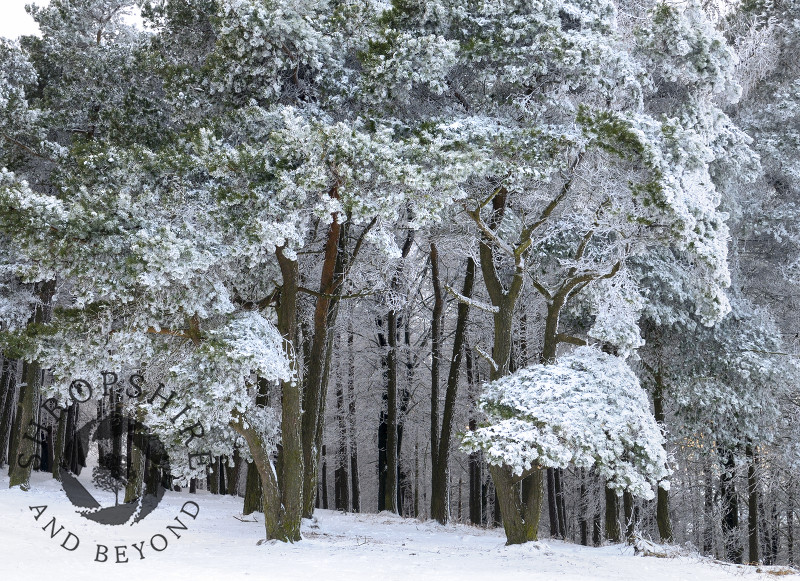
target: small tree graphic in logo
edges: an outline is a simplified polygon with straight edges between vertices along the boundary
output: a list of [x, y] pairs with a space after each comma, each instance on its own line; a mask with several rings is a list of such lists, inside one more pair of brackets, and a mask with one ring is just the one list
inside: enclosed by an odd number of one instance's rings
[[[100, 464], [93, 469], [92, 480], [93, 485], [100, 490], [114, 493], [115, 497], [115, 506], [119, 505], [119, 494], [120, 490], [124, 490], [128, 483], [128, 478], [125, 477], [126, 470], [123, 464], [123, 457], [113, 454], [106, 454], [103, 458]], [[135, 479], [135, 473], [130, 476]]]

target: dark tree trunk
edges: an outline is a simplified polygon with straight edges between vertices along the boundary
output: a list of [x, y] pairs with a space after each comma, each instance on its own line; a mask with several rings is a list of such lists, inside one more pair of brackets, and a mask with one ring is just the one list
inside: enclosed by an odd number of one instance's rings
[[[456, 328], [445, 397], [445, 403], [440, 434], [431, 440], [437, 440], [437, 453], [432, 464], [432, 477], [431, 516], [443, 525], [449, 520], [448, 483], [449, 478], [450, 442], [452, 436], [456, 397], [458, 392], [459, 374], [466, 336], [466, 328], [469, 312], [469, 305], [461, 301], [458, 307]], [[468, 258], [466, 266], [466, 272], [461, 295], [471, 299], [474, 285], [475, 264], [473, 258]], [[432, 243], [432, 263], [439, 260], [434, 261], [434, 251], [435, 247]], [[438, 277], [438, 265], [435, 269]]]
[[2, 376], [0, 379], [0, 387], [5, 395], [3, 405], [0, 409], [0, 467], [9, 462], [10, 456], [9, 449], [11, 442], [12, 427], [14, 423], [14, 412], [17, 399], [17, 361], [4, 358]]
[[713, 515], [713, 506], [714, 502], [713, 495], [713, 478], [711, 470], [708, 466], [704, 466], [703, 472], [704, 476], [704, 520], [703, 543], [703, 555], [712, 555], [714, 552]]
[[351, 484], [350, 487], [352, 499], [352, 511], [357, 513], [360, 512], [360, 487], [358, 467], [358, 462], [356, 422], [356, 409], [354, 387], [354, 380], [355, 370], [353, 346], [354, 340], [354, 335], [351, 317], [348, 327], [348, 351], [347, 355], [348, 361], [348, 378], [347, 382], [348, 412], [348, 416], [350, 432], [349, 447], [350, 469]]
[[605, 517], [606, 539], [613, 543], [617, 543], [621, 542], [621, 533], [619, 523], [619, 498], [616, 491], [606, 486], [605, 491], [606, 506]]
[[327, 471], [327, 461], [326, 446], [322, 445], [321, 466], [321, 479], [320, 483], [322, 495], [321, 493], [322, 508], [327, 510], [329, 507], [328, 486]]
[[[657, 490], [657, 496], [656, 517], [659, 534], [662, 542], [669, 543], [673, 541], [673, 535], [669, 510], [669, 492], [659, 486]], [[663, 379], [659, 362], [659, 367], [655, 376], [655, 384], [653, 393], [654, 409], [654, 417], [662, 432], [666, 437], [666, 430], [665, 415], [663, 401]]]
[[256, 465], [252, 462], [248, 462], [246, 470], [245, 492], [243, 504], [243, 515], [248, 515], [257, 512], [261, 512], [263, 504], [261, 484]]
[[347, 512], [350, 504], [349, 493], [349, 481], [348, 468], [349, 460], [347, 430], [347, 412], [345, 405], [344, 385], [340, 373], [336, 380], [336, 407], [338, 447], [335, 457], [334, 486], [335, 508], [340, 511]]
[[564, 473], [563, 468], [556, 468], [554, 476], [555, 480], [556, 500], [556, 504], [559, 530], [558, 533], [560, 538], [566, 539], [567, 533], [567, 525], [565, 499], [564, 487], [563, 483]]
[[[387, 508], [385, 502], [386, 496], [387, 462], [387, 440], [388, 436], [387, 423], [387, 410], [381, 410], [378, 431], [378, 437], [377, 441], [378, 447], [378, 509], [379, 513]], [[386, 405], [386, 393], [384, 393], [384, 405]]]
[[[42, 386], [42, 368], [38, 362], [28, 362], [24, 367], [23, 378], [24, 382], [20, 389], [17, 411], [17, 433], [15, 437], [16, 446], [13, 455], [10, 453], [10, 478], [9, 487], [19, 486], [24, 490], [28, 490], [30, 485], [30, 475], [33, 468], [38, 467], [40, 459], [36, 456], [36, 450], [39, 443], [39, 429], [37, 425], [37, 404]], [[41, 302], [35, 309], [30, 321], [34, 325], [45, 323], [49, 320], [50, 316], [52, 298], [55, 292], [55, 280], [35, 284], [35, 292]]]
[[586, 479], [585, 468], [580, 468], [580, 491], [579, 495], [580, 511], [580, 519], [579, 523], [580, 535], [580, 543], [585, 546], [589, 545], [588, 537], [589, 533], [588, 518], [588, 503], [586, 485]]
[[794, 519], [793, 497], [790, 493], [788, 503], [789, 507], [786, 512], [787, 528], [787, 559], [790, 566], [794, 566], [794, 527], [793, 523]]
[[146, 435], [137, 433], [137, 423], [133, 422], [129, 422], [127, 431], [128, 449], [128, 479], [125, 489], [124, 502], [129, 503], [143, 495], [142, 494], [144, 484], [145, 466], [145, 459], [141, 448], [143, 444], [140, 443]]
[[227, 495], [236, 496], [238, 495], [241, 466], [241, 457], [237, 449], [235, 450], [232, 458], [227, 459], [233, 463], [226, 464]]
[[[251, 461], [246, 464], [245, 487], [243, 506], [243, 515], [248, 515], [253, 513], [262, 511], [263, 503], [261, 482], [257, 467], [255, 463]], [[258, 381], [258, 393], [256, 399], [256, 405], [262, 407], [268, 406], [270, 402], [270, 382], [259, 376]]]
[[397, 314], [393, 309], [387, 316], [388, 351], [387, 358], [387, 406], [386, 427], [387, 431], [386, 444], [386, 470], [384, 496], [384, 509], [394, 513], [398, 513], [398, 455], [398, 388], [397, 365]]
[[492, 486], [493, 506], [493, 526], [498, 527], [503, 526], [503, 521], [499, 498], [498, 497], [498, 493], [496, 487]]
[[550, 531], [550, 536], [556, 539], [559, 535], [558, 518], [556, 504], [555, 479], [554, 469], [551, 467], [546, 469], [547, 481], [548, 517], [549, 515]]
[[[65, 448], [67, 433], [67, 428], [69, 408], [61, 408], [56, 428], [53, 451], [53, 455], [52, 474], [54, 479], [61, 481], [60, 469], [65, 463]], [[131, 476], [136, 477], [136, 472]]]
[[[497, 493], [496, 499], [503, 517], [503, 524], [508, 544], [519, 544], [538, 539], [538, 526], [541, 507], [543, 480], [543, 471], [539, 469], [529, 470], [531, 479], [514, 476], [510, 467], [490, 465], [490, 469]], [[522, 482], [522, 494], [520, 494], [520, 482]]]
[[634, 508], [634, 500], [632, 494], [626, 490], [623, 494], [623, 510], [625, 525], [625, 535], [626, 541], [631, 545], [634, 541], [635, 528], [636, 526]]
[[[337, 270], [341, 272], [340, 236], [342, 229], [338, 215], [334, 213], [332, 222], [328, 229], [320, 277], [319, 294], [316, 300], [313, 318], [313, 333], [303, 391], [302, 441], [304, 473], [303, 495], [305, 499], [303, 517], [310, 518], [313, 512], [314, 492], [317, 488], [317, 471], [320, 449], [321, 429], [327, 385], [328, 369], [330, 363], [329, 354], [332, 339], [330, 331], [334, 324], [337, 310], [338, 300], [334, 300], [334, 292], [339, 289]], [[338, 198], [338, 187], [333, 187], [330, 193], [333, 198]]]
[[593, 546], [600, 546], [602, 543], [602, 523], [601, 514], [599, 510], [594, 514], [593, 521], [593, 525], [592, 540]]
[[219, 478], [219, 457], [215, 455], [211, 463], [206, 468], [206, 480], [208, 483], [208, 491], [212, 494], [219, 494], [219, 487], [220, 483]]
[[777, 506], [775, 502], [771, 502], [771, 511], [772, 517], [771, 521], [772, 525], [771, 530], [771, 547], [770, 554], [771, 564], [775, 564], [778, 558], [779, 544], [779, 515]]
[[[444, 306], [439, 270], [438, 250], [432, 241], [430, 247], [430, 255], [434, 301], [432, 310], [431, 329], [431, 388], [430, 411], [430, 448], [432, 467], [431, 473], [433, 481], [436, 481], [438, 472], [437, 467], [439, 456], [438, 451], [440, 434], [439, 423], [440, 378], [442, 342], [442, 333], [441, 329]], [[431, 496], [432, 508], [432, 518], [438, 518], [433, 512], [434, 508], [439, 514], [447, 509], [440, 506], [442, 492], [434, 489]], [[434, 487], [440, 487], [441, 483], [434, 482]], [[446, 522], [446, 517], [442, 517], [441, 522]]]
[[748, 498], [748, 559], [751, 564], [758, 564], [760, 560], [759, 553], [758, 509], [759, 503], [756, 474], [756, 458], [751, 443], [746, 444], [746, 455], [748, 459], [748, 472], [747, 476]]
[[[469, 453], [468, 461], [469, 479], [470, 490], [469, 495], [469, 514], [470, 522], [475, 525], [480, 525], [484, 524], [483, 512], [483, 480], [481, 454], [480, 451]], [[470, 409], [474, 410], [476, 406], [475, 372], [473, 368], [473, 360], [470, 348], [465, 349], [465, 361], [467, 381], [469, 387], [470, 403]], [[477, 429], [477, 421], [475, 416], [471, 414], [468, 426], [470, 431]]]
[[722, 529], [725, 545], [726, 559], [734, 563], [741, 564], [743, 555], [738, 536], [739, 518], [738, 496], [736, 492], [734, 478], [735, 462], [734, 453], [730, 450], [719, 451], [722, 464], [722, 472], [720, 478], [720, 495], [722, 499]]

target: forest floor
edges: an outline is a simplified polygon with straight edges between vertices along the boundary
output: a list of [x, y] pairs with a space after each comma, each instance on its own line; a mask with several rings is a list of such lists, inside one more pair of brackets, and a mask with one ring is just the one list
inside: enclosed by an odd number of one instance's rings
[[[265, 533], [260, 513], [257, 522], [241, 522], [241, 498], [211, 495], [168, 492], [156, 510], [137, 525], [106, 526], [79, 516], [56, 481], [45, 479], [46, 474], [34, 473], [32, 491], [8, 490], [8, 477], [0, 477], [0, 581], [124, 579], [129, 580], [222, 580], [229, 579], [329, 581], [458, 580], [637, 580], [702, 581], [792, 578], [795, 571], [780, 567], [749, 567], [721, 563], [684, 551], [671, 551], [671, 558], [636, 555], [630, 546], [615, 544], [593, 549], [555, 540], [507, 547], [501, 530], [487, 530], [465, 525], [440, 526], [436, 523], [401, 518], [388, 514], [343, 514], [326, 510], [317, 511], [315, 519], [303, 522], [303, 541], [292, 545], [274, 542], [258, 543]], [[169, 531], [167, 525], [177, 525], [176, 516], [187, 528]]]

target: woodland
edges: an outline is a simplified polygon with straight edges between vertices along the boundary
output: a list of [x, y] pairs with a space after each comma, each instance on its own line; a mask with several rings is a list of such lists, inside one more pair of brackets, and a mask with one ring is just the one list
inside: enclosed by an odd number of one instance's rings
[[[11, 487], [29, 488], [32, 471], [50, 472], [56, 480], [85, 471], [120, 504], [135, 503], [162, 488], [239, 495], [244, 515], [262, 513], [265, 539], [302, 543], [301, 522], [319, 508], [502, 527], [509, 545], [551, 537], [587, 545], [655, 540], [735, 563], [796, 564], [795, 530], [800, 494], [800, 200], [800, 2], [796, 0], [271, 0], [51, 0], [47, 7], [29, 6], [42, 35], [0, 40], [0, 458]], [[103, 442], [86, 444], [81, 427], [105, 418]]]

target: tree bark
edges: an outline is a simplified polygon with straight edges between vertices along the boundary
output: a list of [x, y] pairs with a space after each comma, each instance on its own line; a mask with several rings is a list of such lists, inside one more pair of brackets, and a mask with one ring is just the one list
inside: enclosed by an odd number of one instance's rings
[[[292, 542], [300, 539], [299, 530], [299, 517], [302, 506], [293, 505], [294, 515], [289, 515], [281, 501], [282, 497], [277, 475], [260, 436], [252, 427], [245, 428], [240, 418], [236, 418], [231, 423], [231, 427], [244, 438], [248, 445], [253, 461], [257, 468], [262, 484], [262, 510], [264, 517], [266, 536], [267, 540], [275, 539], [286, 542]], [[301, 480], [297, 480], [293, 492], [289, 497], [294, 500], [302, 494]], [[301, 454], [295, 454], [302, 459]], [[297, 523], [295, 528], [295, 514]]]
[[262, 510], [263, 503], [262, 498], [262, 491], [260, 479], [257, 468], [254, 462], [248, 462], [246, 470], [245, 488], [245, 492], [243, 504], [243, 515], [248, 515]]
[[[446, 389], [444, 410], [442, 419], [441, 432], [438, 436], [437, 453], [432, 464], [432, 480], [431, 517], [445, 525], [449, 519], [448, 484], [448, 474], [450, 455], [450, 441], [452, 437], [455, 404], [458, 392], [459, 374], [466, 336], [466, 329], [469, 312], [469, 304], [460, 301], [458, 308], [456, 329], [454, 339], [453, 350]], [[475, 269], [474, 260], [470, 257], [467, 261], [465, 277], [461, 295], [471, 299], [473, 290]]]
[[[19, 486], [23, 490], [30, 490], [30, 473], [35, 464], [38, 468], [37, 457], [35, 453], [39, 441], [38, 436], [39, 429], [36, 424], [36, 407], [40, 391], [42, 387], [42, 369], [39, 362], [27, 362], [23, 375], [24, 383], [20, 389], [17, 412], [17, 419], [18, 432], [15, 438], [16, 448], [10, 458], [10, 478], [9, 487]], [[35, 290], [40, 302], [36, 307], [30, 322], [35, 325], [47, 322], [50, 316], [51, 301], [55, 291], [55, 280], [35, 284]]]
[[[432, 465], [431, 478], [436, 479], [439, 440], [440, 436], [439, 425], [440, 372], [441, 366], [441, 349], [442, 333], [441, 329], [444, 305], [439, 272], [439, 266], [438, 251], [435, 243], [431, 242], [430, 247], [430, 255], [433, 293], [434, 299], [431, 323], [431, 387], [430, 410], [430, 449]], [[432, 494], [432, 505], [438, 502], [435, 490]], [[437, 518], [432, 512], [432, 517]]]
[[3, 406], [0, 410], [0, 444], [0, 466], [3, 466], [6, 462], [10, 463], [11, 453], [9, 450], [11, 443], [12, 428], [14, 423], [14, 412], [17, 400], [17, 361], [13, 360], [4, 359], [3, 373], [0, 382], [6, 395]]
[[617, 543], [621, 542], [621, 534], [618, 517], [619, 513], [619, 503], [616, 490], [610, 488], [606, 486], [605, 491], [606, 506], [605, 517], [606, 539], [613, 543]]
[[581, 545], [588, 546], [588, 535], [589, 531], [588, 520], [588, 502], [587, 497], [585, 468], [580, 468], [580, 491], [579, 495], [580, 509], [580, 518], [579, 522], [580, 536], [580, 541]]
[[350, 430], [349, 449], [352, 505], [352, 511], [356, 513], [360, 512], [360, 487], [358, 467], [358, 454], [356, 424], [356, 406], [354, 388], [354, 382], [355, 368], [353, 347], [354, 339], [354, 332], [351, 318], [348, 325], [348, 337], [347, 341], [348, 347], [347, 357], [348, 369], [347, 391], [348, 403], [348, 417]]
[[395, 513], [399, 512], [397, 500], [398, 494], [398, 404], [397, 398], [398, 394], [397, 367], [397, 314], [393, 309], [387, 316], [388, 349], [387, 360], [387, 419], [386, 426], [387, 430], [386, 447], [386, 469], [384, 497], [384, 509]]
[[725, 544], [726, 558], [733, 563], [742, 564], [742, 551], [738, 538], [739, 516], [738, 497], [736, 492], [734, 480], [735, 460], [733, 452], [729, 450], [721, 450], [720, 455], [722, 470], [720, 478], [720, 493], [722, 500], [722, 530]]
[[61, 408], [56, 428], [56, 435], [54, 443], [52, 471], [53, 478], [59, 481], [61, 480], [60, 469], [65, 461], [65, 446], [67, 433], [66, 432], [67, 428], [69, 408]]
[[551, 467], [546, 468], [547, 490], [548, 511], [550, 530], [550, 536], [556, 539], [559, 535], [558, 518], [556, 505], [555, 482], [555, 470]]
[[748, 460], [747, 489], [748, 487], [748, 559], [750, 564], [758, 564], [760, 560], [759, 553], [758, 507], [759, 503], [756, 473], [756, 459], [752, 445], [747, 442], [746, 449], [746, 456]]
[[543, 477], [543, 471], [535, 468], [523, 476], [533, 476], [524, 487], [520, 496], [519, 483], [525, 479], [513, 475], [510, 467], [490, 465], [489, 469], [494, 483], [508, 545], [517, 544], [538, 540], [538, 527], [541, 508]]
[[[303, 514], [304, 466], [301, 420], [302, 409], [299, 378], [281, 382], [281, 442], [282, 440], [280, 487], [273, 481], [274, 473], [269, 460], [262, 448], [260, 460], [257, 464], [261, 478], [264, 506], [277, 502], [277, 506], [271, 508], [270, 519], [279, 526], [281, 533], [275, 529], [271, 532], [280, 536], [270, 536], [270, 528], [267, 527], [268, 538], [277, 538], [288, 541], [300, 540], [300, 525]], [[278, 249], [277, 254], [282, 274], [282, 284], [278, 314], [278, 327], [283, 337], [287, 355], [297, 373], [297, 361], [293, 346], [296, 345], [297, 329], [296, 322], [298, 275], [298, 263], [285, 257], [282, 249]], [[279, 512], [282, 504], [284, 513]], [[276, 499], [275, 495], [276, 491], [280, 496]], [[265, 524], [268, 519], [265, 511]]]
[[[483, 503], [484, 491], [481, 455], [480, 451], [471, 452], [468, 459], [470, 491], [469, 496], [469, 514], [470, 522], [475, 525], [484, 525], [484, 519]], [[467, 380], [470, 396], [470, 409], [475, 409], [475, 382], [475, 374], [473, 366], [473, 359], [470, 349], [465, 349], [465, 361]], [[477, 429], [477, 422], [474, 412], [470, 417], [468, 427], [470, 431]]]
[[[328, 354], [331, 340], [330, 331], [335, 318], [336, 306], [332, 298], [336, 289], [337, 273], [337, 262], [341, 262], [340, 249], [340, 235], [342, 230], [338, 215], [334, 213], [329, 227], [325, 245], [319, 289], [319, 295], [316, 300], [313, 318], [313, 333], [303, 391], [303, 402], [302, 431], [304, 474], [304, 505], [303, 516], [309, 519], [312, 515], [317, 483], [317, 468], [320, 450], [317, 435], [323, 408], [330, 360]], [[338, 197], [338, 188], [332, 188], [333, 198]]]
[[[657, 495], [656, 518], [660, 537], [662, 542], [669, 543], [673, 542], [673, 535], [669, 510], [669, 492], [659, 486], [657, 490]], [[663, 377], [661, 371], [660, 361], [654, 378], [655, 382], [653, 394], [654, 410], [654, 417], [660, 428], [663, 435], [666, 435], [666, 426], [663, 397]]]
[[565, 500], [563, 485], [563, 468], [556, 468], [554, 472], [555, 495], [556, 503], [556, 512], [558, 520], [558, 536], [562, 539], [566, 539], [567, 533], [567, 528]]
[[337, 429], [337, 440], [338, 446], [335, 457], [334, 482], [334, 492], [335, 508], [340, 511], [347, 512], [350, 504], [349, 493], [349, 483], [348, 466], [349, 462], [347, 430], [347, 421], [345, 403], [344, 385], [342, 381], [341, 374], [337, 374], [336, 383], [336, 407]]
[[787, 530], [787, 559], [790, 566], [794, 566], [794, 513], [793, 500], [794, 496], [790, 492], [788, 500], [788, 508], [786, 512]]
[[623, 510], [625, 526], [625, 538], [627, 543], [632, 544], [634, 541], [635, 528], [636, 524], [635, 521], [634, 502], [633, 495], [627, 490], [623, 492]]

